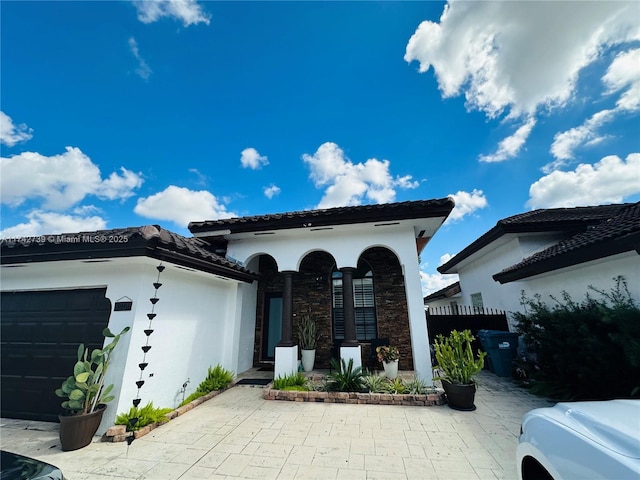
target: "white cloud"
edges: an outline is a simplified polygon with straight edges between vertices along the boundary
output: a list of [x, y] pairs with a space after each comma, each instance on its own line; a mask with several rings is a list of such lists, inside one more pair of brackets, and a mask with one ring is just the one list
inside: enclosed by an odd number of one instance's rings
[[471, 192], [459, 191], [455, 194], [450, 194], [449, 197], [453, 199], [455, 206], [451, 213], [445, 222], [457, 221], [481, 208], [485, 208], [488, 204], [487, 200], [482, 190], [475, 189]]
[[434, 274], [431, 274], [421, 270], [420, 273], [423, 296], [426, 296], [442, 289], [460, 280], [458, 274], [442, 275], [438, 273]]
[[634, 113], [640, 111], [640, 52], [640, 48], [619, 53], [608, 68], [606, 74], [601, 78], [607, 90], [606, 94], [613, 94], [622, 91], [614, 109], [606, 109], [596, 112], [581, 125], [555, 135], [550, 151], [557, 160], [543, 167], [543, 172], [548, 173], [565, 165], [574, 158], [575, 150], [581, 147], [593, 145], [610, 137], [599, 133], [599, 131], [603, 126], [612, 121], [620, 114]]
[[626, 88], [618, 100], [616, 105], [619, 110], [636, 111], [640, 110], [640, 49], [634, 49], [619, 54], [610, 65], [602, 80], [608, 89], [608, 93], [614, 93]]
[[138, 46], [136, 40], [132, 37], [130, 37], [128, 42], [131, 51], [134, 56], [138, 62], [138, 66], [134, 72], [143, 79], [147, 81], [152, 72], [151, 68], [148, 65], [144, 59], [140, 56]]
[[441, 256], [439, 266], [440, 266], [446, 263], [454, 257], [455, 255], [447, 253], [446, 253]]
[[279, 194], [280, 194], [281, 190], [278, 186], [272, 184], [272, 185], [263, 188], [264, 195], [268, 198], [271, 199]]
[[599, 128], [612, 120], [615, 115], [614, 110], [602, 110], [593, 115], [580, 126], [555, 135], [550, 151], [557, 160], [544, 166], [543, 170], [546, 174], [561, 167], [568, 163], [567, 161], [574, 158], [574, 151], [579, 147], [586, 144], [595, 144], [606, 138], [598, 134]]
[[227, 211], [225, 206], [221, 204], [215, 196], [207, 191], [195, 191], [171, 185], [164, 190], [148, 197], [139, 199], [134, 210], [137, 214], [147, 218], [171, 221], [182, 227], [186, 227], [191, 221], [212, 220], [234, 217], [238, 215]]
[[135, 173], [123, 167], [120, 168], [121, 173], [120, 175], [115, 172], [112, 172], [109, 177], [100, 183], [95, 193], [100, 198], [109, 200], [124, 199], [133, 196], [133, 190], [139, 188], [143, 182], [142, 178], [139, 173]]
[[0, 180], [2, 195], [2, 203], [12, 206], [17, 206], [28, 200], [42, 199], [42, 207], [47, 210], [64, 210], [83, 200], [87, 195], [94, 195], [104, 200], [125, 199], [133, 195], [133, 190], [142, 184], [142, 175], [121, 167], [121, 175], [114, 172], [107, 179], [103, 180], [99, 168], [80, 149], [73, 147], [66, 147], [66, 153], [47, 157], [35, 152], [26, 152], [6, 158], [0, 158], [2, 173]]
[[422, 22], [407, 44], [405, 58], [406, 62], [419, 61], [419, 72], [425, 72], [433, 67], [443, 97], [452, 97], [464, 93], [468, 108], [483, 111], [490, 117], [496, 117], [506, 111], [512, 116], [535, 113], [538, 108], [562, 106], [569, 100], [574, 92], [579, 72], [598, 58], [605, 48], [640, 39], [637, 2], [541, 2], [449, 1], [438, 23], [428, 21]]
[[196, 176], [196, 184], [203, 186], [207, 184], [208, 182], [208, 176], [200, 172], [198, 169], [194, 168], [189, 168], [188, 171]]
[[164, 17], [173, 18], [182, 22], [185, 27], [202, 23], [208, 25], [210, 22], [210, 16], [206, 14], [196, 0], [134, 0], [133, 3], [137, 10], [137, 15], [139, 20], [144, 23], [152, 23]]
[[260, 169], [261, 167], [269, 164], [268, 157], [260, 155], [258, 151], [254, 148], [245, 148], [241, 153], [241, 157], [240, 161], [243, 168], [249, 168], [253, 170]]
[[393, 178], [389, 172], [390, 162], [386, 160], [369, 159], [364, 163], [353, 164], [345, 155], [342, 149], [336, 144], [332, 142], [326, 142], [320, 146], [313, 155], [306, 154], [302, 156], [304, 162], [309, 165], [311, 178], [317, 188], [326, 187], [323, 197], [317, 207], [321, 209], [342, 206], [351, 206], [360, 205], [364, 198], [379, 203], [386, 203], [395, 200], [396, 188], [407, 189], [419, 187], [419, 183], [412, 180], [412, 176], [406, 176]]
[[483, 162], [501, 162], [515, 157], [519, 152], [529, 136], [536, 123], [535, 117], [530, 116], [525, 123], [518, 128], [514, 134], [504, 139], [499, 143], [497, 151], [495, 153], [488, 155], [482, 155], [478, 158]]
[[106, 229], [106, 224], [105, 220], [98, 216], [86, 216], [81, 209], [79, 214], [73, 215], [37, 210], [35, 210], [27, 214], [28, 222], [19, 224], [3, 230], [0, 233], [0, 237], [4, 238], [32, 236], [53, 234], [85, 232]]
[[8, 147], [12, 147], [18, 143], [26, 141], [32, 138], [32, 129], [25, 124], [14, 125], [12, 120], [13, 119], [0, 110], [0, 143], [7, 145]]
[[616, 156], [606, 156], [594, 165], [580, 163], [574, 171], [565, 172], [561, 171], [555, 171], [541, 178], [530, 186], [528, 205], [533, 209], [541, 208], [570, 207], [622, 202], [625, 197], [640, 193], [640, 153], [633, 153], [628, 155], [625, 161]]

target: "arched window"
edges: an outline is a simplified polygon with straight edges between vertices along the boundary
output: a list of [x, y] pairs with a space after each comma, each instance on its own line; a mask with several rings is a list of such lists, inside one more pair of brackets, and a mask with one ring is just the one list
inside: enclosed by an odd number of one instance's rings
[[[377, 324], [375, 308], [374, 286], [373, 275], [371, 269], [364, 261], [360, 261], [357, 269], [354, 273], [353, 282], [353, 289], [356, 329], [356, 338], [360, 341], [366, 341], [377, 338]], [[332, 273], [332, 289], [333, 333], [335, 341], [344, 339], [344, 318], [342, 272], [336, 269]]]

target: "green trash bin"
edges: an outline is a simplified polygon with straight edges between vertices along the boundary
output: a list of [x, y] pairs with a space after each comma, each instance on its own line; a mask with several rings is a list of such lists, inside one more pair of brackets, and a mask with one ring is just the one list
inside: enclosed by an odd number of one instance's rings
[[517, 354], [518, 342], [518, 334], [505, 331], [491, 330], [483, 330], [481, 336], [479, 331], [479, 337], [484, 348], [486, 348], [487, 356], [490, 360], [491, 371], [501, 377], [511, 377], [513, 361]]
[[478, 331], [476, 336], [480, 343], [481, 347], [481, 351], [488, 353], [485, 357], [484, 368], [494, 373], [494, 370], [492, 362], [491, 357], [488, 355], [489, 348], [488, 344], [486, 340], [486, 335], [493, 330], [482, 329]]

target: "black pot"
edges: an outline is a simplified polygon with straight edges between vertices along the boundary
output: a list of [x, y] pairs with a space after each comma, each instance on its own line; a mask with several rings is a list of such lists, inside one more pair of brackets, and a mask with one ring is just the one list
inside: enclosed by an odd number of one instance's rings
[[442, 385], [446, 395], [449, 407], [456, 410], [467, 411], [472, 411], [476, 409], [474, 402], [476, 389], [476, 385], [474, 383], [468, 384], [457, 384], [451, 383], [445, 380], [442, 380]]
[[105, 403], [97, 406], [94, 412], [87, 414], [65, 415], [59, 415], [60, 426], [59, 429], [59, 435], [62, 451], [73, 451], [84, 447], [90, 444], [101, 422], [104, 411], [106, 407]]

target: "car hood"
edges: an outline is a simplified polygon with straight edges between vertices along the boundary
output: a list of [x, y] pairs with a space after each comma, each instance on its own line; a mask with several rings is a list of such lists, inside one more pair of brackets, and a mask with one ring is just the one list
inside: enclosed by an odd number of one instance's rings
[[606, 448], [628, 457], [640, 459], [640, 400], [610, 400], [608, 401], [571, 402], [557, 403], [554, 407], [534, 410], [540, 414], [549, 417]]

